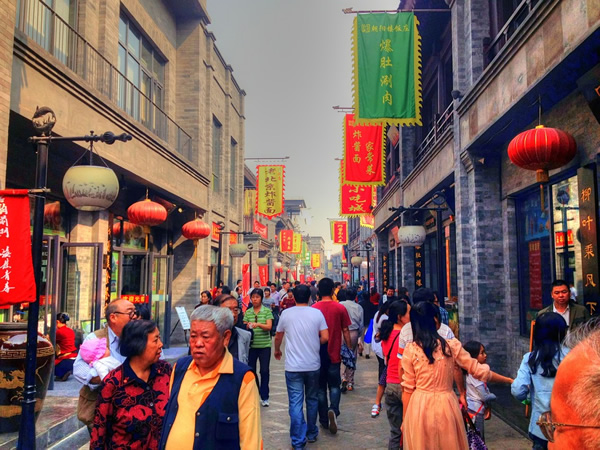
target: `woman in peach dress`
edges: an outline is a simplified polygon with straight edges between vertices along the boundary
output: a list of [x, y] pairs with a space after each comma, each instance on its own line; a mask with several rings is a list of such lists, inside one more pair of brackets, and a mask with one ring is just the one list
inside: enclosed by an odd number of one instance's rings
[[414, 306], [410, 313], [410, 317], [414, 341], [407, 346], [402, 359], [402, 365], [404, 372], [402, 380], [403, 391], [402, 400], [404, 406], [403, 433], [404, 450], [442, 449], [447, 450], [469, 450], [464, 422], [456, 395], [453, 390], [453, 370], [455, 362], [478, 380], [511, 384], [513, 380], [492, 372], [487, 364], [480, 364], [467, 353], [457, 339], [445, 340], [438, 335], [437, 330], [435, 305], [427, 302], [421, 302]]

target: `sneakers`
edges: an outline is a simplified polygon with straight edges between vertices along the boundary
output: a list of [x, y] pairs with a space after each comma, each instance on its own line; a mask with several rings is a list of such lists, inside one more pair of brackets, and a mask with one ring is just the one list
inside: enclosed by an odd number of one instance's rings
[[348, 383], [347, 386], [347, 390], [349, 391], [353, 391], [354, 387], [353, 389], [353, 385], [352, 383]]
[[342, 393], [345, 393], [348, 389], [348, 384], [347, 380], [343, 380], [340, 389]]
[[264, 407], [269, 407], [270, 403], [269, 404], [269, 399], [265, 399], [267, 400], [261, 400], [261, 405]]
[[331, 409], [328, 412], [329, 425], [328, 427], [331, 434], [336, 434], [337, 432], [337, 420], [335, 412]]
[[375, 404], [374, 404], [371, 411], [371, 416], [372, 418], [376, 418], [379, 416], [381, 408], [381, 405]]
[[315, 438], [307, 438], [307, 442], [309, 443], [313, 443], [317, 442], [317, 436], [313, 437]]

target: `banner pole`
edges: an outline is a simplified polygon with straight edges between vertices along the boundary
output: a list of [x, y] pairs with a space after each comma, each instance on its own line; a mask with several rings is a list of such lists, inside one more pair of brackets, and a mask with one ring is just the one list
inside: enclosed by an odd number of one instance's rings
[[403, 12], [422, 13], [449, 13], [452, 11], [449, 9], [409, 9], [387, 10], [366, 10], [354, 11], [352, 7], [348, 8], [342, 9], [343, 14], [359, 14], [382, 13], [399, 13]]
[[29, 303], [28, 312], [28, 318], [25, 375], [21, 417], [17, 450], [36, 449], [35, 417], [36, 393], [35, 379], [36, 373], [37, 341], [39, 306], [39, 300], [42, 274], [41, 270], [42, 254], [43, 226], [46, 186], [47, 182], [48, 143], [45, 139], [36, 142], [37, 150], [36, 178], [32, 245], [32, 259], [36, 288], [36, 296], [35, 301]]

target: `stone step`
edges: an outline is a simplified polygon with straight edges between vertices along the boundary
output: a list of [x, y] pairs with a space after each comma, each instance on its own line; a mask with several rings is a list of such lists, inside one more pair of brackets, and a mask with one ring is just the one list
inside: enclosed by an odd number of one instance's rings
[[[76, 412], [77, 398], [53, 397], [50, 396], [45, 399], [42, 411], [36, 423], [36, 448], [40, 450], [49, 448], [71, 434], [78, 432], [83, 425], [76, 417]], [[16, 448], [18, 439], [18, 432], [0, 434], [0, 450], [11, 450]]]
[[58, 442], [49, 447], [48, 446], [48, 450], [70, 450], [80, 448], [89, 448], [90, 438], [89, 432], [86, 426], [81, 426], [83, 427], [73, 433], [68, 435], [64, 438]]

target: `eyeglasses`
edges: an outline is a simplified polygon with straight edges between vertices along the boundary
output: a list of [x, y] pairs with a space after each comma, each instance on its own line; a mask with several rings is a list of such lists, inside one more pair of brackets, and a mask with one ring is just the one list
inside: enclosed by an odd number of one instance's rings
[[116, 314], [122, 314], [127, 315], [132, 319], [138, 315], [137, 311], [135, 310], [131, 310], [133, 311], [126, 312], [122, 312], [116, 311], [112, 313]]
[[543, 434], [548, 441], [552, 443], [554, 442], [554, 433], [557, 427], [562, 427], [592, 428], [600, 429], [600, 425], [569, 424], [563, 423], [553, 422], [552, 420], [551, 411], [546, 411], [540, 415], [540, 417], [536, 423], [540, 428]]

